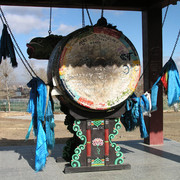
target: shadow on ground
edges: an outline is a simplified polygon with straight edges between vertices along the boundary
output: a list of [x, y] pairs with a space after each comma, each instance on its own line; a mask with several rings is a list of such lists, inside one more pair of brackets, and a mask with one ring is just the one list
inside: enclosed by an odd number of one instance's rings
[[[21, 160], [24, 159], [28, 162], [29, 166], [33, 169], [35, 169], [35, 156], [36, 144], [35, 140], [31, 139], [26, 141], [24, 140], [11, 140], [3, 138], [3, 139], [0, 140], [0, 151], [14, 151], [14, 152], [19, 154], [17, 160]], [[50, 155], [52, 157], [55, 159], [59, 158], [57, 157], [62, 157], [62, 154], [64, 146], [66, 142], [69, 138], [56, 138], [55, 140], [56, 142], [55, 147]]]
[[[170, 146], [168, 149], [164, 149], [163, 145], [159, 146], [150, 146], [143, 143], [141, 142], [143, 141], [137, 140], [135, 141], [122, 141], [121, 144], [123, 144], [127, 146], [146, 152], [160, 157], [165, 158], [169, 160], [174, 161], [180, 163], [180, 156], [167, 151], [171, 151], [171, 148], [174, 148]], [[170, 141], [172, 140], [166, 139], [164, 140], [166, 141]]]
[[[179, 163], [180, 163], [180, 156], [171, 152], [172, 148], [171, 145], [153, 146], [149, 146], [145, 144], [144, 144], [142, 140], [132, 140], [130, 141], [117, 141], [116, 143], [120, 145], [122, 153], [124, 154], [131, 153], [135, 153], [135, 151], [139, 150], [145, 153], [148, 153], [169, 160]], [[0, 151], [13, 151], [18, 154], [17, 160], [26, 160], [31, 168], [35, 170], [35, 155], [36, 143], [32, 140], [25, 141], [23, 140], [12, 140], [2, 139], [1, 141], [0, 139], [1, 148], [0, 146]], [[65, 142], [70, 138], [57, 138], [56, 141], [55, 147], [52, 152], [50, 156], [54, 158], [55, 160], [58, 158], [62, 158], [63, 149], [65, 145]], [[165, 139], [165, 142], [169, 142], [168, 144], [172, 142], [177, 143], [174, 141], [170, 141], [172, 140]], [[7, 142], [6, 145], [8, 144], [8, 146], [2, 146], [3, 143]]]
[[[0, 147], [9, 146], [23, 146], [34, 145], [36, 144], [36, 140], [34, 139], [25, 140], [23, 139], [19, 140], [11, 139], [2, 138], [1, 140], [0, 138]], [[69, 138], [70, 137], [67, 137], [63, 138], [56, 138], [55, 141], [56, 144], [65, 144], [66, 142]]]

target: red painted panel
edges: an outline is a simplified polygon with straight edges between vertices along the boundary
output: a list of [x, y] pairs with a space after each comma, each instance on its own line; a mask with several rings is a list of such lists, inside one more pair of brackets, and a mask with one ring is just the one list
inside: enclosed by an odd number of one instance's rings
[[87, 143], [87, 157], [91, 157], [91, 129], [87, 129], [86, 131]]
[[105, 156], [109, 156], [109, 129], [105, 129]]

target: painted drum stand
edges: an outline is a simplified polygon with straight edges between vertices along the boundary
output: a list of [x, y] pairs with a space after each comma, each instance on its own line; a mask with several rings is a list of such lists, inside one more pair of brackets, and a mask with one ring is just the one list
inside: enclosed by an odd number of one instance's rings
[[121, 128], [120, 119], [125, 110], [124, 105], [127, 98], [132, 95], [137, 85], [140, 74], [140, 61], [136, 49], [127, 37], [121, 32], [116, 29], [97, 26], [89, 26], [78, 30], [70, 34], [64, 38], [57, 44], [50, 57], [48, 68], [48, 78], [49, 82], [56, 91], [57, 98], [60, 100], [62, 108], [67, 116], [65, 122], [69, 129], [75, 136], [69, 141], [64, 149], [63, 158], [70, 162], [69, 166], [66, 166], [64, 172], [67, 173], [86, 172], [90, 171], [130, 169], [130, 164], [124, 164], [123, 154], [120, 147], [113, 141], [114, 137], [118, 134], [118, 130]]
[[[70, 155], [71, 157], [70, 163], [65, 167], [64, 172], [67, 173], [90, 172], [93, 171], [105, 171], [116, 170], [129, 169], [131, 168], [130, 164], [125, 164], [124, 161], [120, 146], [116, 144], [113, 140], [118, 133], [121, 127], [120, 120], [118, 116], [124, 112], [124, 105], [123, 105], [114, 112], [106, 113], [95, 113], [87, 112], [85, 113], [81, 110], [75, 107], [70, 110], [70, 114], [76, 119], [73, 123], [72, 128], [74, 131], [76, 136], [81, 140], [77, 147], [73, 147], [74, 151], [73, 154]], [[64, 149], [63, 155], [67, 155], [69, 150], [68, 144]], [[81, 116], [84, 115], [86, 116]], [[67, 148], [67, 153], [66, 151]]]

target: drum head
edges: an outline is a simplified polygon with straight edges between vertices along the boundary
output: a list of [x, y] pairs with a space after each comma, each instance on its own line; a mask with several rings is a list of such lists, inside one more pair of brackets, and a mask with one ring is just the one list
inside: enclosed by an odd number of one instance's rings
[[59, 72], [58, 76], [59, 88], [61, 88], [67, 97], [69, 99], [77, 104], [81, 107], [93, 110], [106, 110], [111, 109], [119, 105], [127, 99], [134, 91], [137, 85], [139, 79], [140, 73], [140, 61], [136, 49], [127, 37], [123, 35], [123, 33], [114, 29], [103, 27], [89, 27], [79, 31], [69, 38], [67, 42], [61, 47], [61, 53], [58, 60], [59, 62]]

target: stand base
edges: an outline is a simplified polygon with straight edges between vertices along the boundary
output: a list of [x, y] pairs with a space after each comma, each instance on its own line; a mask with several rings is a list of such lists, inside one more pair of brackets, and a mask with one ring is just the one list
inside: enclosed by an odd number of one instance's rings
[[68, 164], [67, 164], [64, 170], [65, 175], [66, 174], [71, 173], [78, 173], [89, 172], [104, 171], [120, 170], [126, 170], [131, 169], [131, 165], [130, 164], [114, 165], [105, 166], [93, 167], [81, 166], [83, 167], [72, 167]]
[[61, 163], [68, 162], [66, 161], [61, 157], [57, 157], [56, 160], [57, 163]]

